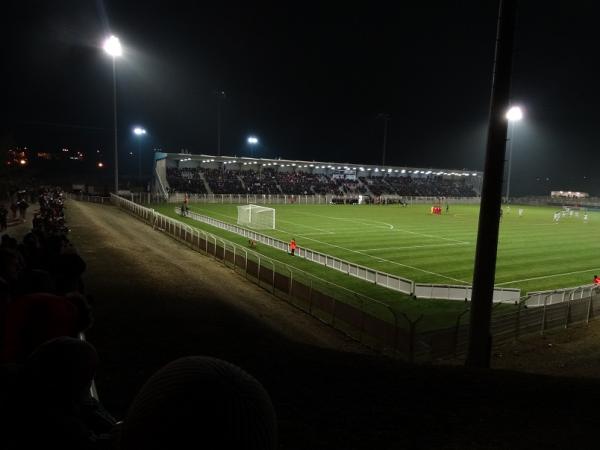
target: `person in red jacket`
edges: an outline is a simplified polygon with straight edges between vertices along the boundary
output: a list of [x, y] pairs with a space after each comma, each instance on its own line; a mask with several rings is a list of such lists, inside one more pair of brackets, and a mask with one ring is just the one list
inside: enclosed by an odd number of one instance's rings
[[599, 275], [594, 275], [593, 282], [596, 285], [600, 285], [600, 277], [597, 276]]
[[292, 256], [294, 256], [296, 248], [297, 247], [295, 239], [292, 239], [289, 244], [290, 250], [291, 257]]

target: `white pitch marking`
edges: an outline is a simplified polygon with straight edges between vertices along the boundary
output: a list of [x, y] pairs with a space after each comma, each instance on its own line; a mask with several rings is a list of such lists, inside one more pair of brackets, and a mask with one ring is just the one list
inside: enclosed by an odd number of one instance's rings
[[[394, 225], [383, 222], [375, 221], [371, 221], [369, 222], [383, 224], [389, 227], [390, 231], [397, 231], [420, 236], [443, 240], [451, 242], [459, 243], [464, 244], [468, 244], [468, 242], [439, 236], [416, 232], [399, 228], [395, 228]], [[364, 225], [371, 225], [367, 222], [361, 221], [349, 218], [339, 218], [327, 216], [324, 216], [312, 213], [300, 212], [296, 213], [302, 214], [325, 218], [335, 220], [342, 220], [351, 221], [355, 223], [360, 223]], [[381, 226], [378, 228], [386, 228]]]
[[463, 243], [459, 241], [458, 243], [436, 244], [415, 245], [411, 246], [391, 247], [376, 248], [366, 249], [357, 249], [357, 251], [361, 251], [365, 252], [370, 251], [397, 250], [408, 249], [419, 248], [440, 247], [457, 246], [469, 244], [468, 242]]
[[458, 279], [441, 274], [405, 264], [399, 263], [394, 261], [379, 257], [371, 255], [367, 253], [333, 244], [307, 237], [306, 239], [323, 244], [329, 246], [334, 247], [350, 252], [366, 256], [380, 262], [384, 262], [408, 268], [425, 273], [433, 275], [468, 285], [469, 283], [463, 280]]
[[525, 279], [517, 280], [495, 284], [496, 286], [500, 286], [504, 285], [517, 283], [536, 280], [556, 277], [575, 274], [590, 272], [600, 272], [600, 269], [594, 268], [590, 269], [556, 274], [542, 276], [529, 278]]

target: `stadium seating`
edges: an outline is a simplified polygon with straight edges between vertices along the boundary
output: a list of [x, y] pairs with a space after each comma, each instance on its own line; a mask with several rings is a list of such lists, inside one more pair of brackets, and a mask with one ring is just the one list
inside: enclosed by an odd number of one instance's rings
[[[300, 170], [290, 171], [280, 171], [276, 168], [266, 167], [257, 170], [253, 169], [241, 170], [230, 169], [225, 167], [219, 168], [167, 168], [167, 179], [172, 191], [202, 194], [210, 193], [214, 194], [327, 195], [354, 197], [361, 195], [378, 197], [385, 195], [444, 197], [471, 197], [477, 195], [472, 186], [463, 178], [450, 179], [435, 175], [419, 176], [401, 175], [361, 176], [357, 179], [338, 178], [323, 174], [318, 174]], [[211, 191], [209, 193], [206, 188], [206, 183]]]

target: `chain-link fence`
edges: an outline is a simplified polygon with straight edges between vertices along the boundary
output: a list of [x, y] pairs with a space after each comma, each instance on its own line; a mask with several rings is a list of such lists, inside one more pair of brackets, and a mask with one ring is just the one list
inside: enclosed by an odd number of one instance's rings
[[[468, 301], [466, 309], [456, 316], [454, 325], [443, 329], [420, 331], [419, 326], [424, 317], [412, 318], [375, 299], [322, 279], [309, 273], [197, 228], [193, 227], [126, 199], [112, 194], [112, 203], [161, 232], [165, 233], [193, 249], [216, 259], [276, 296], [337, 329], [360, 342], [380, 352], [412, 361], [430, 361], [434, 359], [464, 355], [467, 349], [469, 332], [468, 317]], [[528, 305], [529, 296], [523, 299], [514, 306], [498, 304], [494, 307], [491, 324], [491, 331], [494, 345], [516, 339], [526, 335], [588, 322], [600, 315], [600, 287], [585, 287], [573, 288], [574, 295], [562, 295], [563, 290], [546, 292], [546, 301], [535, 300], [536, 307]], [[553, 304], [550, 299], [556, 298], [558, 291], [564, 301]]]

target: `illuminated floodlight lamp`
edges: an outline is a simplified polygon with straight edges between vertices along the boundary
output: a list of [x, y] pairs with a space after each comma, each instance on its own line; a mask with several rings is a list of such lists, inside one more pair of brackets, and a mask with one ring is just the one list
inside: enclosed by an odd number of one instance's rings
[[476, 173], [472, 173], [472, 176], [477, 176], [477, 174]]
[[249, 136], [247, 139], [247, 143], [253, 145], [254, 145], [258, 144], [258, 138], [254, 136]]
[[136, 127], [133, 129], [133, 133], [138, 136], [144, 135], [146, 134], [146, 130], [144, 128], [140, 127]]
[[510, 108], [506, 114], [506, 119], [509, 121], [514, 122], [519, 121], [523, 118], [523, 114], [522, 109], [518, 106], [514, 106]]
[[119, 38], [112, 35], [106, 39], [103, 44], [103, 48], [106, 53], [112, 57], [117, 57], [122, 56], [123, 53], [121, 44]]
[[407, 170], [403, 169], [402, 168], [401, 173], [406, 173], [406, 171]]

